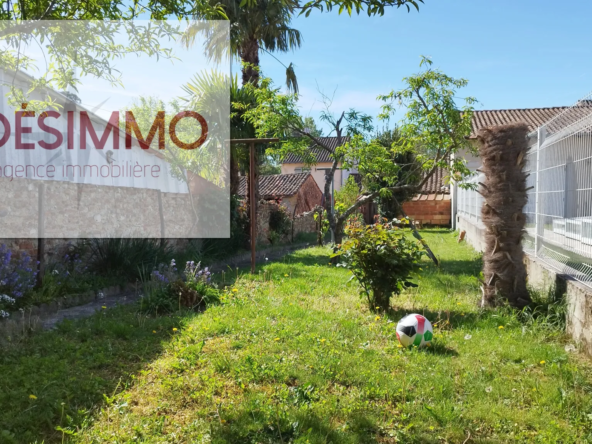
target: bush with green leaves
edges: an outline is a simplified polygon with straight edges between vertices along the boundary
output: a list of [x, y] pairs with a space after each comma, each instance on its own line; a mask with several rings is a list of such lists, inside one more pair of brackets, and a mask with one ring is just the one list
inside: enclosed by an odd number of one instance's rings
[[271, 244], [274, 244], [280, 241], [282, 237], [289, 234], [292, 226], [292, 219], [286, 207], [281, 204], [281, 200], [277, 200], [270, 208], [269, 225], [269, 233], [268, 238]]
[[149, 274], [143, 273], [142, 285], [143, 289], [143, 297], [141, 301], [141, 310], [146, 313], [159, 314], [171, 313], [183, 309], [195, 310], [219, 302], [219, 290], [211, 281], [211, 273], [208, 267], [202, 268], [199, 262], [190, 261], [186, 262], [185, 269], [179, 273], [174, 259], [168, 264], [161, 264]]
[[410, 280], [418, 275], [420, 268], [420, 261], [424, 253], [419, 244], [406, 236], [404, 230], [389, 223], [365, 226], [355, 221], [346, 227], [345, 233], [348, 237], [339, 247], [333, 257], [340, 257], [337, 266], [348, 268], [361, 286], [361, 296], [366, 296], [371, 311], [380, 310], [387, 311], [390, 307], [391, 296], [400, 294], [405, 288], [418, 286]]

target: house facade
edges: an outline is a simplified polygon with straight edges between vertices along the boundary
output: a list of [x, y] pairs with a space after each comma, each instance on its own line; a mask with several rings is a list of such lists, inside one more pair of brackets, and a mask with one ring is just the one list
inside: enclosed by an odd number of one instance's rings
[[[333, 162], [330, 154], [326, 150], [313, 146], [309, 146], [311, 154], [316, 161], [315, 165], [307, 165], [301, 156], [290, 154], [282, 160], [281, 171], [282, 174], [287, 174], [310, 173], [321, 190], [324, 190], [325, 182], [325, 175], [327, 170], [331, 169]], [[357, 169], [343, 169], [341, 161], [334, 175], [334, 190], [337, 191], [344, 185], [351, 174], [357, 173]], [[338, 146], [338, 137], [318, 137], [334, 151]], [[345, 137], [341, 139], [346, 142], [350, 139]]]

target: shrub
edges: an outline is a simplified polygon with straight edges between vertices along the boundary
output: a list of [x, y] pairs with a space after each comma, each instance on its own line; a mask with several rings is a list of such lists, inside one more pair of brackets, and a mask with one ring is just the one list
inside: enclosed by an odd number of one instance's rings
[[[2, 244], [0, 247], [0, 294], [7, 296], [10, 300], [21, 298], [35, 286], [37, 272], [35, 265], [29, 255], [24, 252], [16, 259], [12, 252], [6, 245]], [[12, 306], [12, 302], [8, 304], [8, 299], [3, 298], [4, 304]]]
[[174, 258], [169, 265], [161, 264], [150, 273], [143, 281], [144, 296], [141, 303], [141, 311], [157, 314], [169, 313], [181, 308], [196, 309], [219, 301], [218, 290], [211, 282], [211, 273], [207, 267], [202, 269], [200, 263], [188, 261], [182, 274], [177, 272]]
[[378, 224], [366, 226], [356, 222], [346, 226], [345, 232], [348, 238], [338, 249], [332, 257], [339, 257], [341, 262], [337, 265], [348, 268], [361, 286], [361, 295], [367, 298], [370, 309], [388, 310], [390, 306], [390, 299], [393, 294], [397, 295], [406, 288], [418, 286], [410, 281], [420, 271], [420, 260], [423, 254], [418, 243], [407, 238], [402, 230], [389, 224]]
[[269, 220], [269, 233], [268, 238], [271, 244], [278, 243], [282, 236], [287, 236], [290, 232], [292, 224], [292, 220], [286, 207], [282, 205], [280, 199], [271, 206]]
[[121, 276], [129, 280], [141, 278], [140, 271], [146, 268], [150, 269], [157, 264], [169, 262], [173, 255], [171, 247], [166, 243], [162, 243], [158, 240], [142, 238], [106, 238], [87, 240], [81, 248], [88, 256], [89, 269], [99, 274]]

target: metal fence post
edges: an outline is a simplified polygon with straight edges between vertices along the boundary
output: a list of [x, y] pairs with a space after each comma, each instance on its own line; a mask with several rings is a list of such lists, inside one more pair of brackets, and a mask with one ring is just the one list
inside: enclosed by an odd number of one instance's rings
[[535, 168], [536, 172], [535, 191], [535, 225], [534, 254], [537, 258], [540, 245], [539, 227], [540, 227], [539, 215], [540, 211], [539, 187], [540, 159], [540, 152], [543, 141], [545, 129], [542, 126], [537, 129], [536, 164]]

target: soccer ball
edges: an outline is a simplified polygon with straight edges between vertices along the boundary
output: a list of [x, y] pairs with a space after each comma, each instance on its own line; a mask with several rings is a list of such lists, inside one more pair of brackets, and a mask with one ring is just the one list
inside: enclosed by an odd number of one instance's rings
[[430, 321], [423, 316], [418, 314], [409, 314], [400, 320], [396, 328], [396, 334], [399, 341], [405, 348], [412, 345], [421, 347], [431, 343], [433, 335], [433, 329]]

